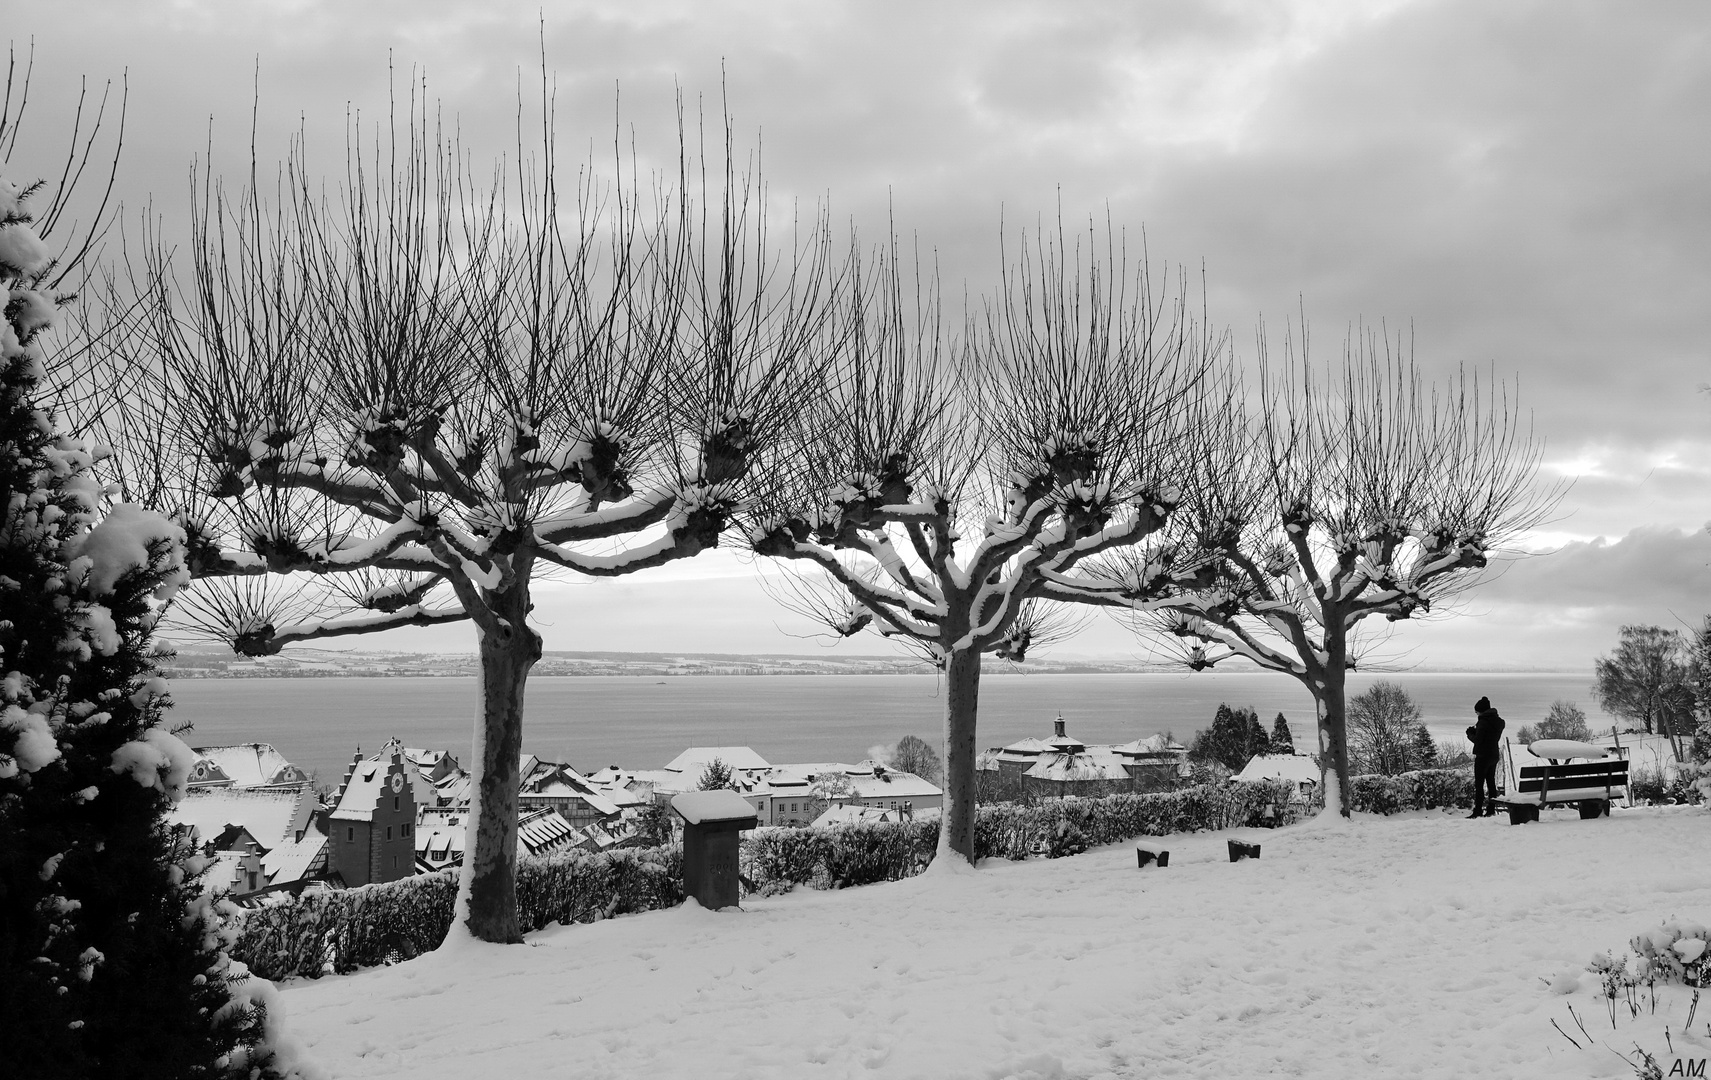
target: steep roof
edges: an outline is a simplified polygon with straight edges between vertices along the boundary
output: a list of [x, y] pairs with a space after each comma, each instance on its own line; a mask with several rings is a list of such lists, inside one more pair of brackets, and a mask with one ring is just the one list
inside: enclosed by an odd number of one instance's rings
[[306, 788], [295, 790], [254, 790], [239, 788], [203, 788], [190, 790], [167, 814], [170, 821], [195, 826], [202, 842], [214, 839], [232, 825], [242, 826], [265, 849], [270, 850], [295, 837], [296, 832], [307, 828], [315, 806], [314, 794]]
[[194, 748], [193, 752], [202, 760], [216, 767], [239, 788], [258, 787], [268, 785], [308, 783], [308, 774], [291, 763], [270, 744], [260, 743], [243, 743], [230, 745]]
[[[385, 760], [376, 758], [359, 759], [354, 762], [335, 797], [330, 817], [337, 820], [370, 821], [382, 795], [400, 795], [414, 799], [411, 778], [415, 767], [403, 764], [402, 755], [395, 752]], [[392, 788], [390, 779], [394, 774], [402, 778], [398, 789]]]
[[577, 839], [574, 828], [557, 810], [551, 807], [544, 807], [519, 815], [518, 836], [519, 853], [537, 855], [568, 846]]
[[1307, 755], [1258, 755], [1250, 759], [1246, 766], [1231, 779], [1239, 781], [1254, 781], [1268, 779], [1282, 779], [1302, 783], [1319, 783], [1321, 779], [1321, 770], [1315, 759]]
[[290, 838], [261, 856], [265, 879], [269, 885], [281, 885], [300, 880], [309, 875], [325, 848], [327, 837], [321, 833], [309, 831], [300, 842]]
[[1031, 778], [1059, 782], [1122, 781], [1130, 778], [1121, 761], [1112, 755], [1088, 753], [1064, 753], [1043, 755], [1023, 774]]
[[747, 746], [724, 746], [720, 747], [691, 747], [681, 753], [664, 767], [666, 771], [683, 772], [694, 772], [697, 776], [704, 771], [709, 763], [716, 758], [731, 769], [762, 770], [770, 768], [770, 764], [756, 752]]

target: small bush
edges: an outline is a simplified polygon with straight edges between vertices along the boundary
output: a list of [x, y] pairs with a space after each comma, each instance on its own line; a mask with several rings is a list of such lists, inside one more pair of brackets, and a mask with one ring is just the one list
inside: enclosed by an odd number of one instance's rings
[[1702, 783], [1711, 773], [1711, 767], [1689, 763], [1678, 763], [1670, 772], [1658, 767], [1638, 767], [1631, 770], [1629, 780], [1630, 795], [1635, 802], [1653, 805], [1679, 805], [1698, 804], [1705, 798], [1707, 785]]
[[1634, 936], [1630, 944], [1637, 957], [1635, 980], [1641, 982], [1681, 983], [1693, 987], [1711, 987], [1711, 933], [1704, 925], [1683, 920], [1670, 919], [1657, 928]]

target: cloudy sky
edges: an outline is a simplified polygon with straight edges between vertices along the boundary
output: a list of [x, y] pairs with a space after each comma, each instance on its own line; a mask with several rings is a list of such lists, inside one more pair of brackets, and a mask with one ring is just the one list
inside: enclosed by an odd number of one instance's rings
[[[9, 169], [58, 160], [78, 80], [129, 79], [129, 113], [119, 186], [132, 219], [150, 203], [170, 224], [182, 219], [190, 160], [212, 143], [218, 169], [246, 164], [255, 88], [258, 155], [277, 161], [292, 131], [305, 132], [312, 163], [340, 168], [347, 111], [383, 114], [389, 85], [421, 74], [478, 154], [505, 151], [519, 85], [536, 92], [542, 48], [557, 85], [562, 136], [570, 145], [610, 145], [615, 114], [647, 154], [674, 138], [673, 94], [727, 98], [740, 135], [762, 144], [773, 197], [828, 198], [837, 217], [882, 229], [887, 215], [938, 253], [946, 278], [980, 292], [996, 277], [999, 221], [1104, 213], [1146, 236], [1153, 255], [1205, 269], [1211, 312], [1248, 354], [1261, 316], [1274, 325], [1304, 309], [1319, 341], [1336, 341], [1354, 319], [1412, 328], [1420, 364], [1437, 376], [1469, 363], [1515, 378], [1546, 447], [1544, 480], [1572, 479], [1555, 520], [1526, 543], [1535, 553], [1464, 599], [1461, 616], [1401, 628], [1390, 650], [1406, 664], [1589, 667], [1622, 623], [1697, 624], [1711, 607], [1711, 303], [1711, 5], [1645, 2], [1375, 2], [1266, 4], [1133, 0], [1118, 3], [652, 2], [235, 2], [231, 0], [61, 0], [19, 7], [5, 20], [16, 44], [36, 47], [30, 121]], [[828, 647], [753, 584], [754, 566], [716, 555], [630, 581], [550, 586], [540, 599], [547, 647], [802, 652]], [[1099, 623], [1061, 651], [1113, 655], [1136, 650], [1122, 632]], [[386, 638], [388, 646], [469, 649], [468, 631], [440, 630]], [[877, 640], [858, 639], [838, 651], [885, 651]]]

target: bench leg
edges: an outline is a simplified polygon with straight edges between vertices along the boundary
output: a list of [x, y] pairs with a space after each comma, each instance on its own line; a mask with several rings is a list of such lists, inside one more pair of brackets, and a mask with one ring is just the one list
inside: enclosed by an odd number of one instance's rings
[[1511, 804], [1506, 808], [1511, 826], [1523, 824], [1530, 820], [1529, 815], [1530, 807], [1523, 805]]
[[1592, 819], [1607, 815], [1609, 811], [1609, 802], [1601, 799], [1582, 800], [1578, 805], [1581, 820]]

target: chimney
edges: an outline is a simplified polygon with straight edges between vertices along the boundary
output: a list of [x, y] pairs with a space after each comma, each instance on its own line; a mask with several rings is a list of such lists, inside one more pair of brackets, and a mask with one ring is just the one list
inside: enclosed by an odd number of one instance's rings
[[1060, 738], [1066, 737], [1065, 726], [1065, 721], [1060, 713], [1054, 722], [1054, 736]]

